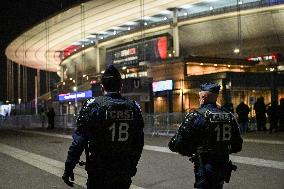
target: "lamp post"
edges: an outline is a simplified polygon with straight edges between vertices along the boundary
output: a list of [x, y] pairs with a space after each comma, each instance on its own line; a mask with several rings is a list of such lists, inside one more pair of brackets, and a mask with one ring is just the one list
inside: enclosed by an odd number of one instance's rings
[[75, 93], [75, 116], [77, 116], [77, 104], [78, 106], [77, 101], [77, 86], [75, 86], [74, 85], [73, 90]]

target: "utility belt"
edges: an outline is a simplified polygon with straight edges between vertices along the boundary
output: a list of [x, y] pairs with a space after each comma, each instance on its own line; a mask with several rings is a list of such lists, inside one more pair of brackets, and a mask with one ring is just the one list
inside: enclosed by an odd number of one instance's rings
[[207, 163], [215, 165], [219, 164], [220, 166], [224, 167], [223, 174], [223, 180], [227, 183], [229, 183], [232, 171], [236, 171], [237, 170], [237, 166], [233, 164], [231, 160], [227, 161], [224, 160], [222, 166], [221, 163], [220, 165], [221, 161], [217, 163], [216, 161], [212, 160], [212, 158], [214, 159], [213, 155], [211, 153], [210, 155], [205, 152], [195, 152], [197, 153], [193, 154], [192, 155], [189, 159], [190, 161], [194, 163], [194, 172], [196, 173], [199, 169], [200, 167], [204, 167], [203, 165], [207, 164]]

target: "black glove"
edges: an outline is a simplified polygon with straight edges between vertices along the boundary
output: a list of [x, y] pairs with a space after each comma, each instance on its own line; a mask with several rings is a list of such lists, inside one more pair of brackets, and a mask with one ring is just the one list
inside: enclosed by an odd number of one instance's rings
[[[74, 187], [74, 182], [70, 182], [73, 181], [74, 181], [74, 174], [72, 169], [65, 169], [64, 173], [62, 177], [63, 180], [68, 186], [73, 187]], [[70, 177], [71, 181], [69, 179]]]

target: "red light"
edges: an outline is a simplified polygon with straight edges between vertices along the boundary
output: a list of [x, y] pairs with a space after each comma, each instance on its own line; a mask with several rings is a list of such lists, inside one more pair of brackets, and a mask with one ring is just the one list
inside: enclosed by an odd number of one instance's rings
[[166, 59], [167, 57], [167, 37], [163, 36], [165, 37], [160, 37], [158, 40], [157, 45], [159, 54], [161, 59]]
[[76, 45], [73, 45], [69, 46], [63, 50], [63, 56], [66, 57], [73, 53], [75, 50], [76, 49], [77, 50], [81, 48], [81, 47]]

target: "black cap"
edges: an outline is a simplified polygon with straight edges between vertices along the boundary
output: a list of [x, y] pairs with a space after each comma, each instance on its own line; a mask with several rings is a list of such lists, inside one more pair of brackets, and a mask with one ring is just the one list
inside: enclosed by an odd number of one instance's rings
[[109, 91], [116, 91], [120, 90], [121, 86], [121, 76], [119, 72], [115, 67], [114, 65], [109, 65], [105, 70], [102, 76], [102, 83], [106, 90]]
[[120, 81], [121, 77], [121, 76], [119, 72], [113, 65], [109, 65], [105, 70], [102, 77], [104, 80], [104, 78], [107, 79], [119, 79]]
[[217, 94], [219, 94], [220, 87], [221, 86], [215, 83], [203, 83], [205, 84], [201, 84], [200, 87], [201, 91], [207, 91]]

